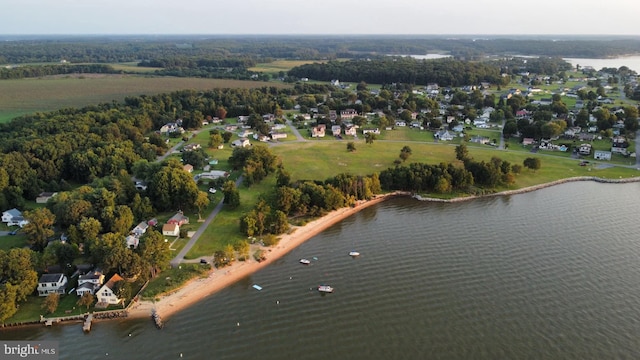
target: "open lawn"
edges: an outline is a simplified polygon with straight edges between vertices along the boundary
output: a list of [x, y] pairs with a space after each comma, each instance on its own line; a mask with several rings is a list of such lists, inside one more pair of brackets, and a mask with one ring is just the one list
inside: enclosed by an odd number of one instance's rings
[[[19, 248], [23, 247], [27, 245], [26, 240], [26, 235], [22, 234], [15, 235], [10, 235], [0, 236], [0, 250], [5, 250], [5, 251], [9, 250], [13, 248]], [[14, 228], [11, 230], [15, 230], [15, 226]]]
[[250, 71], [256, 72], [277, 73], [281, 71], [287, 72], [288, 71], [295, 67], [307, 64], [316, 63], [322, 63], [325, 61], [303, 60], [277, 60], [267, 63], [262, 63], [258, 64], [254, 67], [247, 69]]
[[240, 185], [240, 206], [236, 209], [230, 209], [225, 206], [205, 231], [193, 247], [185, 257], [187, 259], [192, 259], [204, 256], [210, 256], [216, 251], [221, 249], [228, 244], [234, 244], [245, 239], [239, 232], [239, 218], [245, 213], [250, 211], [255, 205], [262, 194], [266, 194], [274, 189], [275, 183], [275, 176], [272, 175], [263, 181], [248, 188], [244, 186]]
[[197, 276], [205, 276], [211, 268], [211, 265], [195, 264], [182, 264], [179, 267], [165, 270], [160, 275], [149, 282], [149, 283], [142, 293], [142, 297], [147, 298], [154, 298], [163, 293], [168, 292], [181, 286], [187, 281]]
[[[360, 174], [368, 174], [381, 171], [394, 166], [394, 162], [403, 146], [408, 145], [413, 151], [407, 162], [425, 162], [431, 164], [437, 164], [441, 162], [459, 163], [455, 158], [455, 145], [449, 144], [418, 143], [407, 141], [377, 141], [370, 145], [360, 141], [356, 142], [356, 151], [351, 153], [346, 150], [346, 143], [333, 141], [284, 144], [273, 148], [273, 152], [280, 156], [286, 169], [291, 173], [293, 180], [307, 179], [316, 180], [323, 180], [341, 173]], [[525, 169], [516, 177], [517, 181], [513, 188], [535, 185], [573, 176], [598, 176], [606, 178], [626, 178], [640, 175], [638, 171], [632, 168], [614, 167], [604, 170], [596, 170], [595, 165], [591, 167], [578, 166], [579, 160], [547, 154], [533, 154], [524, 149], [500, 150], [486, 146], [469, 146], [469, 153], [474, 159], [488, 161], [494, 156], [521, 166], [526, 157], [541, 157], [542, 167], [536, 173]]]
[[290, 85], [250, 81], [217, 79], [158, 77], [127, 75], [84, 74], [80, 76], [51, 77], [34, 79], [4, 80], [0, 81], [0, 93], [4, 95], [0, 97], [0, 122], [5, 122], [15, 117], [29, 113], [55, 110], [67, 107], [80, 107], [113, 101], [121, 101], [128, 96], [164, 93], [186, 89], [203, 90], [218, 88], [258, 88], [266, 86], [286, 87]]

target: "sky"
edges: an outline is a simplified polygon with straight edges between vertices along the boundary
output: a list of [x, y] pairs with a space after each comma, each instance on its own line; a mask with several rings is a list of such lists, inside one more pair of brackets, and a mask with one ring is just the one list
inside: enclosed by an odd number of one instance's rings
[[448, 34], [585, 35], [640, 35], [640, 0], [546, 0], [524, 1], [484, 0], [330, 0], [319, 1], [299, 0], [43, 0], [2, 0], [0, 7], [0, 34], [10, 35], [29, 34], [217, 34], [274, 34], [295, 35], [318, 34]]

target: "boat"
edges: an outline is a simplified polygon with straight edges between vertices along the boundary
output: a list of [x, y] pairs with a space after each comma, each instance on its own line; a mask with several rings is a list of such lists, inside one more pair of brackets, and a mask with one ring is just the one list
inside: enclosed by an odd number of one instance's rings
[[310, 260], [306, 259], [302, 258], [304, 259], [300, 259], [299, 261], [301, 264], [305, 264], [306, 265], [310, 264]]
[[349, 251], [349, 256], [356, 257], [360, 255], [360, 253], [356, 251], [351, 251], [350, 253]]
[[324, 293], [332, 293], [334, 289], [331, 286], [327, 285], [322, 285], [318, 286], [318, 291]]
[[262, 287], [256, 284], [255, 283], [252, 287], [255, 289], [259, 291], [263, 289]]

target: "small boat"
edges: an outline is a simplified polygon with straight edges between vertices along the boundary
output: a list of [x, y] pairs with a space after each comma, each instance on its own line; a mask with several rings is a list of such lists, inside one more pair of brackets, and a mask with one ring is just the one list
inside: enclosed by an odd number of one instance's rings
[[255, 283], [252, 287], [255, 289], [259, 291], [263, 289], [262, 287], [256, 284]]
[[360, 253], [356, 251], [351, 251], [350, 253], [349, 251], [349, 256], [356, 257], [360, 255]]
[[302, 258], [304, 259], [300, 259], [299, 261], [301, 264], [305, 264], [306, 265], [310, 264], [310, 260], [306, 259]]
[[324, 293], [332, 293], [334, 289], [331, 286], [327, 285], [322, 285], [318, 286], [318, 291]]

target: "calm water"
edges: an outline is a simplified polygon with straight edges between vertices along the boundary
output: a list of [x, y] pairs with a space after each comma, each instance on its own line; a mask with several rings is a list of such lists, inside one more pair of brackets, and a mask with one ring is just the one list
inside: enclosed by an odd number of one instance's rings
[[605, 67], [610, 68], [614, 68], [618, 69], [622, 66], [626, 66], [630, 69], [640, 73], [640, 56], [627, 56], [623, 57], [608, 59], [578, 58], [564, 58], [564, 60], [570, 63], [574, 68], [578, 64], [582, 66], [592, 66], [595, 70], [599, 70]]
[[[181, 352], [184, 359], [591, 359], [640, 359], [640, 184], [615, 185], [590, 183], [571, 183], [527, 194], [454, 204], [421, 203], [411, 199], [396, 199], [367, 209], [315, 237], [269, 267], [169, 319], [164, 330], [155, 330], [150, 319], [95, 323], [90, 334], [83, 334], [80, 324], [50, 328], [36, 327], [0, 332], [2, 339], [25, 339], [58, 340], [61, 344], [61, 359], [178, 359]], [[310, 289], [324, 283], [332, 285], [336, 292], [323, 296]], [[297, 263], [301, 257], [318, 259], [307, 267]], [[354, 248], [363, 255], [353, 260], [346, 254]], [[257, 292], [250, 285], [259, 284], [265, 288]]]

